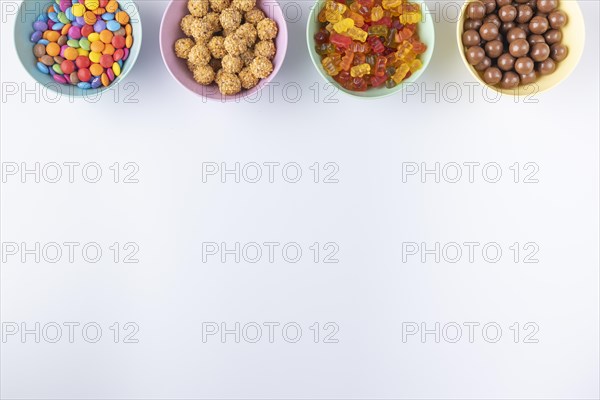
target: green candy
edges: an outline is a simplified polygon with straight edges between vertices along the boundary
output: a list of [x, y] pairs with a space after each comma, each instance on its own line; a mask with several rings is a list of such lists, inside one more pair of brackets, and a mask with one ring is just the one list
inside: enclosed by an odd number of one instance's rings
[[63, 72], [59, 64], [54, 64], [52, 67], [53, 70], [58, 74], [63, 74]]
[[80, 43], [79, 40], [73, 39], [71, 39], [67, 41], [67, 45], [70, 47], [74, 48], [78, 48], [80, 47]]
[[90, 49], [90, 43], [88, 39], [86, 38], [81, 38], [79, 41], [79, 46], [83, 49], [87, 51], [91, 50]]
[[58, 13], [57, 17], [61, 23], [66, 24], [68, 24], [72, 22], [67, 18], [65, 13], [63, 12], [59, 12], [61, 13]]

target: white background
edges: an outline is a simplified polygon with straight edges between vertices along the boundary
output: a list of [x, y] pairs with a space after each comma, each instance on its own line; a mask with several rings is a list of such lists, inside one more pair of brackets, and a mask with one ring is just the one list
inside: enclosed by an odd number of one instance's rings
[[[482, 86], [475, 86], [472, 100], [467, 93], [471, 78], [456, 52], [455, 22], [442, 16], [447, 3], [429, 3], [437, 12], [435, 53], [416, 94], [366, 102], [327, 89], [309, 59], [304, 38], [309, 2], [288, 3], [290, 19], [300, 5], [302, 20], [288, 23], [290, 38], [285, 63], [275, 79], [271, 100], [265, 90], [257, 103], [206, 103], [177, 84], [164, 67], [158, 47], [159, 23], [167, 1], [139, 1], [144, 33], [142, 51], [125, 89], [109, 91], [96, 102], [59, 97], [35, 85], [17, 60], [12, 34], [15, 16], [5, 14], [3, 1], [1, 44], [2, 101], [1, 126], [1, 163], [99, 163], [103, 174], [98, 184], [85, 183], [79, 169], [74, 182], [47, 183], [9, 176], [1, 191], [1, 234], [3, 243], [98, 242], [105, 253], [98, 263], [60, 261], [56, 264], [11, 256], [1, 267], [1, 318], [5, 328], [10, 321], [33, 329], [35, 323], [95, 322], [104, 329], [100, 342], [91, 345], [77, 329], [74, 343], [69, 343], [66, 327], [58, 344], [13, 334], [1, 346], [1, 397], [5, 398], [599, 398], [598, 298], [599, 2], [581, 1], [587, 34], [585, 54], [573, 75], [550, 92], [526, 101], [509, 97], [490, 102]], [[215, 256], [202, 263], [202, 242], [299, 242], [304, 257], [296, 264], [284, 262], [279, 252], [275, 263], [222, 262]], [[421, 262], [417, 255], [402, 263], [402, 242], [470, 242], [498, 242], [504, 253], [499, 263], [487, 263], [477, 251], [475, 262]], [[202, 164], [206, 163], [297, 162], [304, 173], [298, 184], [286, 183], [279, 168], [274, 182], [222, 182], [218, 176], [202, 180]], [[213, 336], [202, 342], [202, 322], [234, 323], [295, 322], [303, 328], [300, 341], [288, 344], [277, 329], [274, 343], [269, 343], [266, 327], [258, 344]], [[459, 183], [435, 182], [432, 176], [402, 178], [403, 163], [499, 163], [503, 175], [498, 183], [486, 183], [479, 168], [471, 184], [465, 173]], [[472, 344], [465, 326], [459, 343], [416, 335], [402, 341], [402, 322], [439, 324], [478, 322]], [[108, 247], [114, 242], [139, 244], [138, 264], [114, 263]], [[310, 244], [337, 242], [339, 264], [313, 263]], [[538, 244], [537, 264], [515, 263], [509, 246], [514, 242]], [[111, 324], [137, 323], [139, 343], [113, 343]], [[111, 164], [137, 163], [139, 183], [114, 183]], [[336, 162], [338, 183], [314, 183], [310, 165]], [[511, 164], [536, 163], [538, 183], [515, 183]], [[503, 328], [498, 343], [487, 343], [480, 328], [491, 321]], [[336, 323], [338, 343], [323, 343], [323, 324]], [[523, 343], [524, 323], [537, 324], [536, 343]], [[314, 343], [310, 325], [321, 323], [320, 343]], [[509, 327], [518, 321], [522, 333], [517, 344]], [[299, 86], [302, 97], [293, 101]]]

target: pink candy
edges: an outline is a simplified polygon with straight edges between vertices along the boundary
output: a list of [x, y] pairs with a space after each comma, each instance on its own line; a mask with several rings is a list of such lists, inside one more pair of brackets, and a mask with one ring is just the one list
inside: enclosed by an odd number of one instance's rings
[[109, 68], [105, 70], [108, 77], [111, 82], [114, 81], [115, 77], [114, 73], [112, 69], [113, 68]]
[[72, 26], [68, 31], [68, 35], [73, 39], [79, 39], [82, 37], [80, 28], [76, 26]]
[[54, 76], [53, 74], [53, 79], [57, 82], [62, 84], [66, 84], [67, 82], [63, 75], [55, 74]]

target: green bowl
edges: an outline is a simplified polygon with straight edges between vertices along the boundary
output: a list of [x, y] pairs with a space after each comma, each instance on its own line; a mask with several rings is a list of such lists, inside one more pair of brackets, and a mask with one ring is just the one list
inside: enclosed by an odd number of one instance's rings
[[418, 32], [421, 41], [427, 45], [427, 51], [420, 56], [423, 66], [408, 78], [393, 88], [389, 89], [385, 87], [374, 88], [370, 88], [363, 92], [352, 91], [344, 88], [330, 76], [325, 72], [321, 64], [321, 57], [316, 51], [315, 47], [314, 34], [319, 31], [320, 25], [318, 18], [318, 14], [327, 0], [317, 0], [311, 10], [308, 20], [306, 32], [306, 39], [309, 53], [315, 67], [322, 77], [341, 91], [352, 96], [366, 98], [380, 98], [392, 95], [401, 91], [409, 84], [418, 80], [427, 67], [431, 59], [434, 49], [435, 35], [433, 17], [430, 13], [425, 2], [421, 0], [414, 0], [413, 2], [421, 5], [422, 13], [422, 19], [418, 26]]
[[56, 82], [52, 77], [37, 70], [35, 57], [33, 53], [33, 43], [29, 40], [33, 30], [32, 25], [39, 14], [56, 1], [53, 0], [24, 0], [19, 8], [14, 30], [14, 41], [19, 60], [30, 75], [38, 82], [49, 90], [61, 94], [77, 97], [94, 97], [106, 90], [114, 88], [117, 84], [121, 83], [133, 68], [141, 49], [142, 37], [142, 28], [140, 16], [137, 6], [133, 0], [118, 0], [121, 8], [129, 13], [134, 41], [128, 58], [124, 63], [121, 73], [109, 86], [95, 89], [82, 89], [72, 85], [63, 85]]

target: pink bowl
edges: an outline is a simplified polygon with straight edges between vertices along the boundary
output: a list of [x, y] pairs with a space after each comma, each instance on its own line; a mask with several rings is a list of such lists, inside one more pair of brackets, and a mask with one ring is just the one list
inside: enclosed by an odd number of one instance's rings
[[266, 84], [272, 80], [279, 70], [284, 60], [287, 47], [288, 37], [286, 22], [279, 4], [276, 0], [257, 0], [257, 6], [261, 8], [266, 15], [277, 23], [279, 30], [275, 43], [277, 51], [273, 61], [274, 70], [268, 77], [260, 80], [257, 86], [248, 90], [243, 90], [235, 95], [225, 96], [220, 93], [216, 84], [206, 86], [198, 84], [193, 78], [193, 74], [188, 69], [185, 60], [175, 57], [174, 44], [177, 39], [185, 37], [180, 28], [180, 21], [189, 12], [187, 8], [187, 0], [171, 0], [164, 13], [160, 28], [160, 48], [163, 60], [170, 74], [184, 87], [202, 97], [213, 100], [223, 101], [235, 101], [248, 96], [252, 96], [263, 88]]

